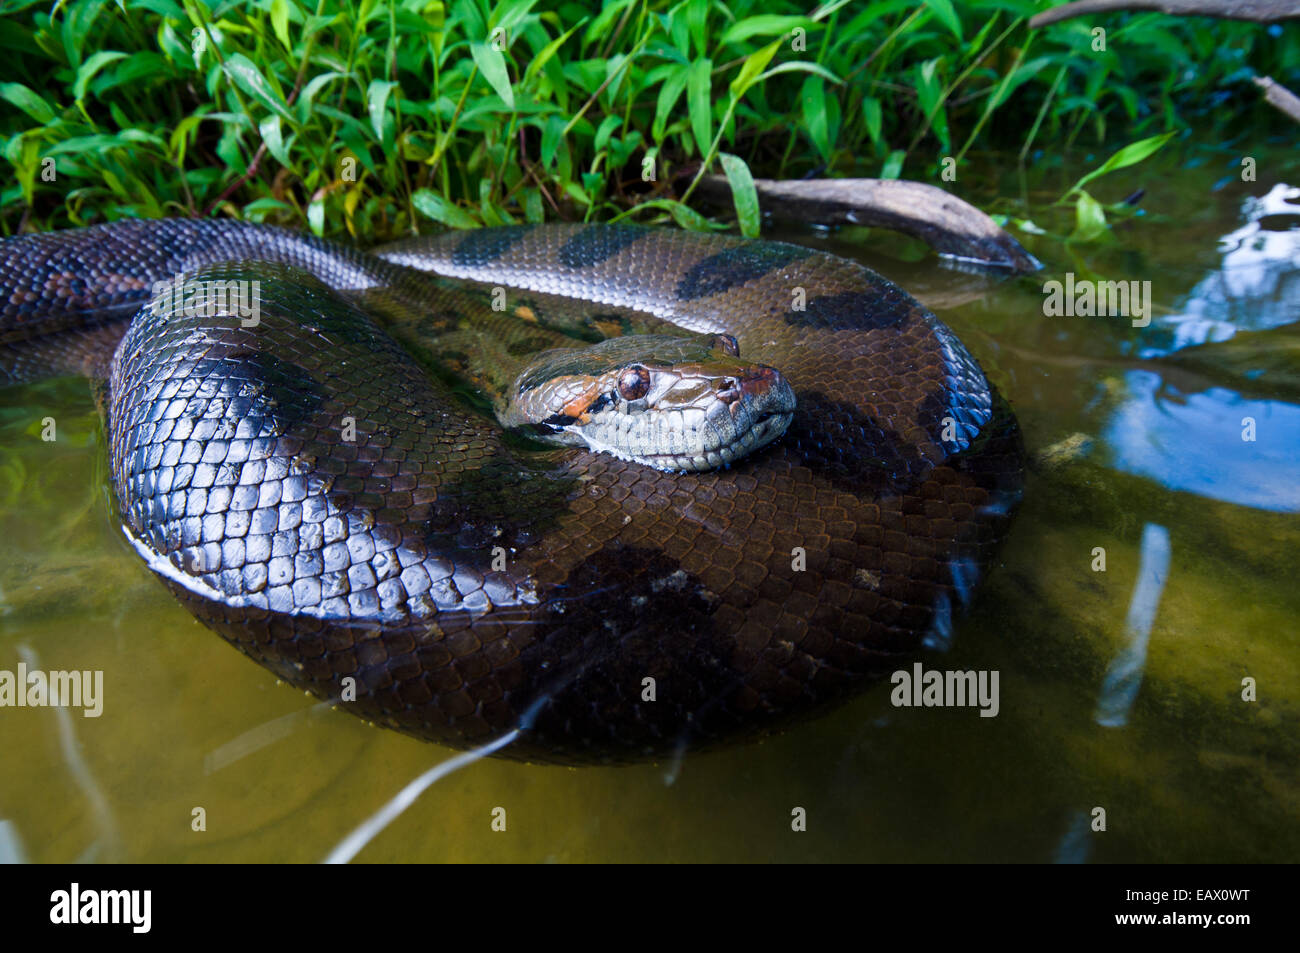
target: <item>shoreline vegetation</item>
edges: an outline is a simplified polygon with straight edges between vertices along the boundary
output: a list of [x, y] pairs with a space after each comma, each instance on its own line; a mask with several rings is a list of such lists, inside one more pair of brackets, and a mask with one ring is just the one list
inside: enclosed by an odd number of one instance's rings
[[[1255, 81], [1267, 75], [1283, 87], [1300, 88], [1300, 26], [1175, 17], [1156, 12], [1112, 12], [1031, 29], [1029, 19], [1055, 5], [1039, 0], [828, 2], [816, 7], [787, 2], [618, 0], [604, 5], [522, 0], [244, 0], [206, 3], [198, 0], [72, 0], [54, 5], [19, 0], [5, 4], [0, 31], [7, 62], [0, 94], [0, 150], [12, 171], [0, 196], [0, 235], [78, 226], [124, 217], [217, 216], [287, 225], [366, 245], [422, 230], [558, 220], [675, 222], [689, 228], [727, 227], [698, 210], [738, 218], [746, 234], [759, 228], [752, 178], [906, 178], [941, 186], [973, 153], [999, 151], [1028, 163], [1080, 149], [1108, 154], [1121, 145], [1213, 129], [1224, 145], [1294, 128], [1267, 101]], [[696, 187], [710, 174], [725, 174], [736, 197], [734, 210], [706, 205]]]

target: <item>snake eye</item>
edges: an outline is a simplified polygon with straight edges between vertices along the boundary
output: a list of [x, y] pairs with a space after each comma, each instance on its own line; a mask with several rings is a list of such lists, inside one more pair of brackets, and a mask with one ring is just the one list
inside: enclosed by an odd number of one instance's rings
[[648, 370], [643, 367], [636, 366], [625, 369], [619, 377], [617, 388], [620, 397], [627, 401], [633, 401], [644, 397], [648, 392], [650, 385], [650, 376]]
[[715, 336], [713, 344], [714, 348], [732, 356], [739, 356], [739, 347], [737, 339], [733, 335], [727, 334], [719, 334]]

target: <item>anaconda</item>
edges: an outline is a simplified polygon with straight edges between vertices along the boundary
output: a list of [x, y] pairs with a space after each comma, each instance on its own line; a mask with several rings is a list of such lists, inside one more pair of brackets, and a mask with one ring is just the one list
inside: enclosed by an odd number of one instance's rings
[[[9, 239], [0, 244], [0, 365], [12, 380], [73, 369], [107, 381], [106, 420], [112, 478], [124, 531], [139, 555], [196, 617], [278, 676], [367, 719], [440, 744], [474, 746], [522, 724], [526, 731], [502, 755], [567, 763], [639, 760], [770, 731], [853, 694], [942, 636], [992, 558], [1022, 491], [1023, 456], [1015, 420], [959, 339], [907, 293], [859, 264], [798, 245], [645, 228], [574, 225], [517, 226], [410, 239], [368, 254], [279, 229], [231, 221], [134, 221]], [[711, 404], [631, 436], [629, 418], [669, 385], [693, 375], [687, 396]], [[252, 289], [257, 311], [194, 305], [177, 287]], [[705, 450], [683, 444], [646, 457], [706, 419], [737, 423]], [[554, 446], [596, 420], [606, 427], [580, 446]]]

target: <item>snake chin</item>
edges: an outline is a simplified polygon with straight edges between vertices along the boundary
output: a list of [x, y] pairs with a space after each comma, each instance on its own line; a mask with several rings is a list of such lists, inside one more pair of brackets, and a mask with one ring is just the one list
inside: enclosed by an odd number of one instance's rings
[[681, 452], [637, 453], [615, 442], [605, 442], [588, 435], [585, 441], [590, 451], [610, 454], [618, 458], [668, 472], [691, 473], [725, 468], [775, 441], [786, 431], [793, 419], [793, 406], [760, 413], [753, 422], [728, 440], [715, 445]]

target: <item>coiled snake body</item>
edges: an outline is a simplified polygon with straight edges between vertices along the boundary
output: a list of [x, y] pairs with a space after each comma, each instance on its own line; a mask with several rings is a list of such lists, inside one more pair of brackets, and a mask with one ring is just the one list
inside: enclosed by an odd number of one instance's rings
[[[1003, 534], [1022, 487], [1019, 431], [974, 360], [946, 327], [900, 289], [856, 263], [793, 245], [638, 228], [558, 225], [510, 227], [414, 239], [367, 254], [274, 228], [170, 219], [21, 237], [0, 243], [0, 362], [12, 377], [30, 375], [31, 354], [60, 351], [85, 372], [108, 377], [110, 466], [127, 538], [194, 616], [282, 678], [378, 723], [443, 744], [472, 746], [528, 721], [507, 756], [565, 763], [637, 760], [774, 729], [895, 669], [931, 635], [943, 633]], [[798, 401], [786, 433], [725, 469], [670, 472], [604, 452], [548, 446], [502, 428], [475, 387], [500, 394], [532, 351], [632, 334], [686, 333], [726, 339], [743, 360], [778, 368]], [[257, 318], [152, 295], [177, 274], [176, 282], [256, 284]], [[603, 384], [556, 418], [568, 424], [604, 401]]]

